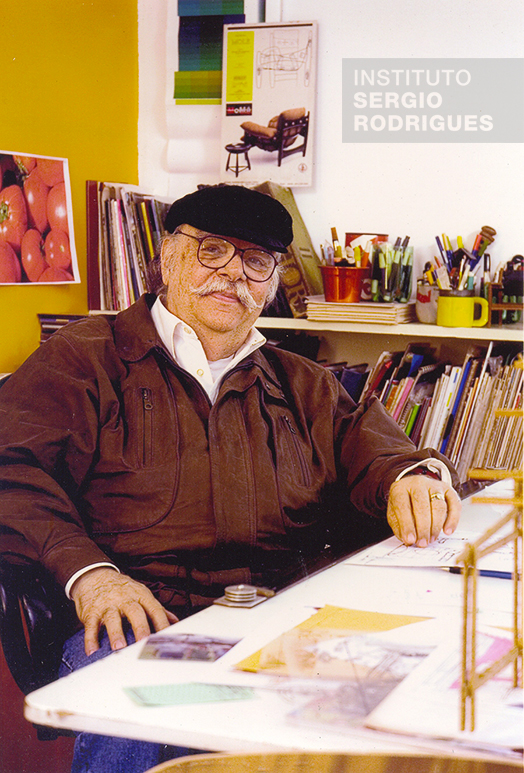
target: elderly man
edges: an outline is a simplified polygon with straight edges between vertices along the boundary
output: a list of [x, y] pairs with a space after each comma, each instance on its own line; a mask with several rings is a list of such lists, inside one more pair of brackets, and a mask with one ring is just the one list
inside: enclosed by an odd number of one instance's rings
[[[351, 512], [388, 520], [393, 532], [407, 544], [428, 545], [443, 530], [451, 534], [459, 519], [460, 501], [452, 486], [452, 469], [435, 450], [417, 451], [376, 399], [357, 408], [329, 371], [301, 357], [268, 346], [253, 325], [278, 286], [279, 259], [293, 239], [291, 217], [277, 201], [258, 192], [234, 185], [203, 188], [175, 202], [167, 214], [161, 257], [164, 297], [145, 296], [113, 321], [98, 316], [66, 326], [35, 352], [0, 391], [2, 426], [0, 433], [0, 522], [21, 551], [39, 558], [56, 576], [74, 602], [82, 625], [85, 654], [93, 658], [143, 637], [211, 603], [230, 583], [249, 582], [276, 588], [307, 572], [308, 564], [322, 552], [331, 529], [345, 520], [346, 550], [351, 551]], [[78, 636], [74, 658], [66, 648], [66, 662], [79, 667]], [[131, 768], [127, 758], [125, 770], [144, 770], [144, 761]]]

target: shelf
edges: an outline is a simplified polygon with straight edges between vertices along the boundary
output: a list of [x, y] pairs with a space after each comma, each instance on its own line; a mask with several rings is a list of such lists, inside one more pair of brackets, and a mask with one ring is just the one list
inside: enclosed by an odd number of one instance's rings
[[451, 328], [419, 323], [410, 323], [395, 325], [376, 324], [345, 322], [318, 322], [305, 319], [265, 317], [260, 317], [256, 323], [256, 328], [267, 329], [286, 329], [309, 332], [327, 332], [356, 333], [378, 335], [399, 335], [411, 337], [436, 338], [454, 338], [463, 340], [502, 341], [523, 342], [523, 327], [521, 323], [491, 327]]

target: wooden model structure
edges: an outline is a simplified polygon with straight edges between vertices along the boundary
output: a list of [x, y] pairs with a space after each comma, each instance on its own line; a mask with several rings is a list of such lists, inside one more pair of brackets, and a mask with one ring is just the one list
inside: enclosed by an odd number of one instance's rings
[[[509, 665], [513, 663], [513, 687], [522, 686], [523, 633], [522, 618], [522, 538], [523, 476], [521, 470], [506, 471], [496, 470], [470, 470], [469, 477], [481, 480], [498, 480], [510, 477], [516, 482], [512, 499], [497, 497], [474, 497], [473, 502], [489, 504], [512, 504], [512, 509], [473, 543], [468, 545], [456, 561], [463, 564], [464, 590], [462, 673], [461, 704], [461, 730], [465, 730], [469, 720], [469, 730], [475, 730], [475, 690], [494, 677]], [[482, 671], [477, 671], [476, 656], [477, 564], [478, 560], [499, 548], [512, 542], [514, 546], [513, 583], [513, 646], [504, 656]], [[504, 529], [508, 524], [512, 524], [512, 530], [496, 540], [487, 544], [493, 536]]]

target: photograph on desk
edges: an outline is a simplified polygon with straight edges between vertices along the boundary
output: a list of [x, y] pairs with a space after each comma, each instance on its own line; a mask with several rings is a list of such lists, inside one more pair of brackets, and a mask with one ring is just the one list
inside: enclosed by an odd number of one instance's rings
[[[359, 724], [429, 653], [433, 646], [426, 643], [423, 636], [413, 645], [413, 627], [426, 622], [426, 618], [353, 610], [327, 605], [307, 620], [283, 634], [249, 657], [236, 664], [236, 669], [284, 678], [272, 684], [273, 689], [307, 697], [313, 693], [316, 701], [343, 703], [345, 717]], [[311, 680], [308, 685], [300, 680]]]
[[142, 659], [181, 660], [191, 660], [213, 662], [224, 655], [239, 641], [237, 640], [220, 638], [188, 633], [180, 634], [167, 634], [157, 633], [148, 637], [140, 655]]
[[72, 204], [68, 163], [68, 159], [0, 151], [0, 284], [51, 284], [76, 283], [80, 282], [73, 227]]
[[313, 127], [315, 118], [317, 34], [316, 21], [299, 23], [236, 25], [232, 24], [224, 26], [220, 181], [246, 184], [254, 184], [269, 180], [288, 186], [308, 186], [312, 185], [313, 157]]

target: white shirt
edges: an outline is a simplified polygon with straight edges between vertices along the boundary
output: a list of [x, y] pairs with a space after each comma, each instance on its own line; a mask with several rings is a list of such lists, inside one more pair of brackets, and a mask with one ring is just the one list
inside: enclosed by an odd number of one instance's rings
[[[226, 358], [216, 361], [208, 361], [201, 343], [193, 329], [186, 323], [167, 310], [159, 297], [151, 308], [151, 315], [157, 331], [164, 345], [176, 363], [194, 377], [202, 386], [214, 404], [223, 376], [247, 356], [265, 343], [266, 339], [257, 329], [252, 328], [246, 340], [236, 353]], [[398, 475], [397, 480], [408, 474], [410, 470], [420, 466], [426, 466], [432, 471], [440, 474], [442, 480], [451, 485], [451, 478], [448, 468], [439, 460], [430, 458], [421, 462], [417, 462]], [[86, 572], [97, 567], [107, 566], [119, 570], [116, 566], [109, 562], [100, 562], [82, 568], [72, 575], [65, 587], [65, 592], [69, 599], [73, 583]]]
[[266, 339], [256, 328], [252, 328], [246, 340], [233, 356], [214, 361], [208, 361], [201, 343], [193, 329], [186, 323], [170, 312], [158, 297], [151, 310], [152, 319], [164, 345], [176, 363], [193, 376], [201, 384], [213, 404], [216, 400], [222, 377], [250, 354], [265, 343]]

